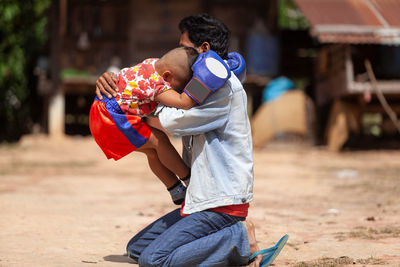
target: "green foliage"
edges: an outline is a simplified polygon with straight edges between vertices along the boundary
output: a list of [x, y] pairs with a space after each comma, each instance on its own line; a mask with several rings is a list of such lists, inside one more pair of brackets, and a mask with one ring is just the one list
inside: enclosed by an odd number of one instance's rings
[[278, 24], [281, 29], [296, 30], [302, 30], [307, 29], [309, 28], [309, 24], [301, 12], [293, 1], [294, 0], [278, 0]]
[[46, 38], [44, 31], [47, 19], [43, 12], [49, 7], [51, 0], [1, 0], [0, 3], [0, 104], [0, 140], [12, 136], [17, 137], [21, 132], [25, 130], [30, 110], [28, 100], [36, 85], [33, 81], [33, 69]]

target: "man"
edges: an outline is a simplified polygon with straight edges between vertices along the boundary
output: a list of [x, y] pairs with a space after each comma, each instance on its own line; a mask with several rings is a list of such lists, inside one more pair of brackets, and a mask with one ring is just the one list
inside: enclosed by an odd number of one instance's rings
[[[261, 250], [260, 255], [252, 254], [258, 251], [253, 224], [246, 220], [249, 204], [253, 197], [253, 156], [250, 126], [246, 108], [246, 94], [238, 78], [233, 74], [223, 87], [206, 99], [203, 103], [188, 110], [165, 107], [160, 107], [157, 112], [161, 126], [174, 135], [182, 136], [183, 148], [183, 158], [188, 166], [191, 166], [191, 179], [187, 189], [186, 199], [182, 209], [177, 209], [155, 221], [132, 238], [127, 245], [127, 252], [130, 257], [137, 260], [140, 266], [216, 266], [239, 265], [259, 266], [271, 263], [281, 248], [273, 255]], [[215, 50], [222, 58], [227, 58], [229, 38], [229, 30], [222, 22], [206, 14], [185, 17], [179, 24], [181, 32], [180, 45], [196, 48], [199, 53]], [[113, 82], [111, 75], [105, 73], [97, 82], [96, 94], [100, 97], [102, 91], [107, 97], [111, 97]]]

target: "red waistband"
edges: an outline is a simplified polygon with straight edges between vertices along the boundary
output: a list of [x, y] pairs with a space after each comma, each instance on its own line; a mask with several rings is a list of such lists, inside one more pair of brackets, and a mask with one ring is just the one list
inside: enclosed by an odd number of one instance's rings
[[[235, 205], [223, 206], [215, 208], [209, 209], [211, 211], [218, 212], [226, 214], [233, 216], [246, 218], [248, 214], [249, 204], [250, 203], [247, 203], [243, 204]], [[182, 217], [188, 216], [190, 214], [185, 214], [184, 215], [183, 210], [185, 203], [186, 202], [183, 202], [181, 207], [181, 211], [180, 212]]]

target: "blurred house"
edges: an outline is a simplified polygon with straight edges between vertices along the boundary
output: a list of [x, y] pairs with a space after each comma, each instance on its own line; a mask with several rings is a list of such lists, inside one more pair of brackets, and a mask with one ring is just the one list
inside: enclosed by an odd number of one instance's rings
[[328, 116], [322, 117], [322, 121], [327, 121], [326, 131], [328, 146], [331, 150], [339, 150], [352, 134], [359, 135], [368, 131], [375, 135], [390, 135], [399, 136], [394, 124], [390, 120], [376, 97], [376, 91], [367, 72], [365, 61], [370, 61], [377, 80], [377, 88], [386, 98], [397, 118], [400, 111], [400, 16], [400, 0], [294, 0], [311, 25], [310, 35], [318, 41], [320, 46], [315, 64], [314, 97], [318, 110], [329, 110]]

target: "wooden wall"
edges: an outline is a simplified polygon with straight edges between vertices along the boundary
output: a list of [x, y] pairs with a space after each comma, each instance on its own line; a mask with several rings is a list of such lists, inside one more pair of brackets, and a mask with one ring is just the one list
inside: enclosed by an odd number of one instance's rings
[[[178, 27], [179, 21], [186, 16], [206, 12], [222, 20], [230, 29], [232, 33], [231, 40], [231, 50], [245, 53], [245, 39], [250, 28], [256, 17], [260, 17], [270, 24], [268, 16], [270, 1], [253, 0], [245, 2], [241, 1], [230, 1], [218, 0], [214, 1], [196, 0], [149, 0], [145, 1], [135, 0], [115, 0], [111, 1], [87, 0], [65, 0], [67, 5], [66, 20], [66, 32], [62, 44], [62, 53], [60, 61], [61, 69], [72, 68], [88, 71], [94, 75], [98, 75], [107, 69], [110, 64], [112, 58], [116, 56], [120, 58], [123, 66], [133, 65], [148, 57], [159, 57], [172, 48], [178, 46], [180, 33]], [[77, 45], [85, 32], [87, 35], [90, 46], [82, 49]]]
[[[130, 64], [129, 34], [128, 30], [131, 24], [129, 17], [129, 1], [116, 0], [111, 1], [68, 0], [67, 13], [66, 32], [62, 48], [62, 54], [61, 63], [62, 69], [67, 68], [72, 68], [87, 71], [94, 75], [96, 75], [106, 70], [110, 63], [112, 57], [117, 56], [126, 64]], [[79, 47], [79, 40], [86, 32], [89, 44], [89, 47]]]
[[180, 32], [178, 26], [181, 19], [186, 16], [199, 13], [203, 8], [200, 0], [184, 1], [186, 0], [149, 0], [145, 1], [135, 0], [131, 0], [130, 11], [131, 28], [129, 29], [130, 45], [130, 50], [133, 62], [139, 62], [146, 58], [153, 57], [159, 57], [169, 50], [179, 45]]

